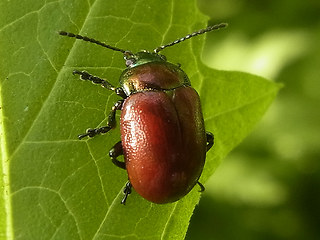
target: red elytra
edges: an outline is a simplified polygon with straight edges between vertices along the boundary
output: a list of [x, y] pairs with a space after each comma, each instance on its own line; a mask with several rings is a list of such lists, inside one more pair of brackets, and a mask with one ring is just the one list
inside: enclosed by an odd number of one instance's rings
[[[120, 121], [121, 141], [115, 144], [109, 153], [113, 163], [117, 166], [127, 170], [129, 180], [124, 189], [124, 196], [121, 203], [125, 204], [132, 187], [144, 198], [155, 203], [167, 203], [177, 201], [188, 193], [198, 183], [203, 191], [203, 186], [199, 181], [205, 162], [206, 152], [213, 146], [213, 135], [205, 130], [199, 95], [191, 86], [189, 79], [180, 66], [167, 62], [165, 57], [158, 52], [163, 49], [198, 35], [228, 26], [224, 22], [195, 32], [168, 44], [156, 48], [153, 53], [142, 51], [135, 54], [103, 43], [91, 38], [63, 31], [59, 32], [60, 35], [72, 37], [93, 43], [123, 53], [127, 68], [120, 77], [120, 87], [116, 88], [107, 81], [83, 71], [74, 70], [73, 74], [78, 74], [82, 80], [87, 80], [113, 91], [123, 99], [116, 102], [113, 106], [106, 126], [87, 130], [85, 134], [79, 135], [79, 139], [86, 137], [93, 137], [98, 134], [107, 132], [115, 127], [115, 114], [117, 110], [122, 110]], [[118, 155], [124, 155], [125, 163], [117, 160]]]
[[158, 91], [141, 92], [133, 95], [126, 99], [123, 105], [120, 124], [121, 130], [121, 137], [125, 161], [129, 179], [135, 190], [143, 197], [151, 202], [160, 203], [164, 203], [176, 201], [188, 193], [197, 182], [200, 176], [205, 162], [206, 148], [206, 135], [204, 127], [199, 98], [195, 90], [190, 87], [181, 87], [169, 93]]

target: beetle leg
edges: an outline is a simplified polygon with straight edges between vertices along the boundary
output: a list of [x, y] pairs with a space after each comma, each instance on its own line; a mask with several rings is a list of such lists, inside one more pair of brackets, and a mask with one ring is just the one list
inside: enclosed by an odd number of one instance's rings
[[205, 188], [198, 180], [197, 183], [200, 187], [201, 188], [199, 192], [201, 192], [205, 191]]
[[206, 132], [207, 142], [206, 149], [207, 147], [206, 151], [207, 151], [213, 146], [214, 142], [214, 135], [210, 132]]
[[128, 181], [125, 186], [124, 191], [123, 189], [124, 196], [121, 202], [121, 204], [124, 204], [125, 205], [128, 195], [131, 194], [132, 190], [132, 186], [130, 182], [131, 181]]
[[118, 156], [123, 155], [123, 153], [122, 142], [120, 141], [114, 145], [109, 152], [109, 155], [113, 163], [114, 164], [118, 167], [123, 168], [121, 169], [126, 169], [126, 167], [125, 162], [122, 162], [118, 160], [117, 159]]
[[122, 89], [123, 88], [117, 88], [115, 87], [107, 81], [96, 76], [94, 76], [89, 73], [85, 71], [74, 70], [73, 72], [74, 76], [76, 74], [80, 75], [80, 79], [82, 80], [86, 80], [90, 81], [95, 84], [99, 84], [103, 87], [109, 90], [113, 91], [118, 95], [124, 98], [126, 98], [126, 96]]
[[78, 135], [78, 138], [81, 139], [87, 136], [92, 137], [102, 133], [106, 133], [115, 127], [116, 122], [115, 118], [116, 112], [116, 110], [121, 110], [122, 106], [124, 100], [120, 100], [116, 102], [112, 108], [110, 113], [108, 117], [107, 126], [104, 126], [99, 128], [91, 129], [87, 129], [86, 133]]

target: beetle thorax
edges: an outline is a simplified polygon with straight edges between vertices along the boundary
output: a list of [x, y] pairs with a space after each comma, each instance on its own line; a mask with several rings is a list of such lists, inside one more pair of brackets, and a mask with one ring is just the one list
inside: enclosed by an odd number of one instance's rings
[[127, 68], [123, 73], [120, 78], [120, 83], [123, 89], [128, 96], [136, 92], [155, 90], [168, 90], [177, 88], [183, 86], [190, 86], [190, 82], [186, 74], [176, 65], [163, 61], [150, 62], [140, 65], [133, 67]]

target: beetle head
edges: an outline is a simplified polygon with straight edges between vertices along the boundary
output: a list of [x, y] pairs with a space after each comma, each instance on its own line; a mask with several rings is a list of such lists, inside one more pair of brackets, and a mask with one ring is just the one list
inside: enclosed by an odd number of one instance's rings
[[130, 53], [132, 52], [126, 51], [124, 54], [124, 58], [126, 62], [126, 66], [129, 68], [130, 68], [147, 63], [152, 62], [166, 62], [166, 58], [165, 56], [154, 52], [150, 52], [145, 50], [138, 52], [136, 54]]

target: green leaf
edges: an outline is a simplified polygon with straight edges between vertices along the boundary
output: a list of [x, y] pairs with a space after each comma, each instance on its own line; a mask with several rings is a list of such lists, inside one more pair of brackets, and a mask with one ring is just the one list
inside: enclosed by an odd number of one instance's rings
[[[121, 205], [122, 191], [127, 179], [126, 172], [114, 167], [108, 156], [109, 149], [119, 140], [120, 134], [118, 129], [107, 134], [88, 140], [77, 141], [77, 135], [89, 127], [96, 127], [105, 125], [111, 106], [119, 97], [102, 88], [81, 80], [71, 74], [73, 69], [86, 70], [93, 74], [107, 79], [116, 86], [120, 75], [125, 67], [122, 54], [91, 44], [60, 36], [56, 32], [62, 30], [79, 33], [134, 52], [143, 49], [150, 50], [204, 27], [208, 19], [197, 11], [196, 2], [151, 0], [145, 1], [104, 1], [100, 0], [74, 1], [70, 0], [60, 1], [14, 1], [1, 1], [0, 31], [1, 129], [1, 177], [0, 236], [11, 239], [184, 239], [190, 218], [200, 196], [197, 187], [181, 200], [172, 204], [158, 205], [146, 201], [134, 192], [130, 196], [126, 206]], [[215, 145], [208, 155], [201, 182], [205, 183], [220, 163], [225, 155], [246, 136], [265, 111], [275, 96], [279, 86], [259, 77], [237, 72], [226, 72], [210, 69], [202, 64], [200, 60], [204, 36], [199, 36], [163, 51], [170, 62], [181, 63], [201, 97], [207, 129], [215, 134]]]

